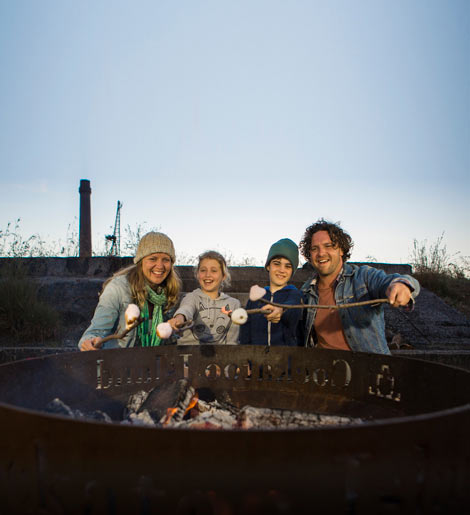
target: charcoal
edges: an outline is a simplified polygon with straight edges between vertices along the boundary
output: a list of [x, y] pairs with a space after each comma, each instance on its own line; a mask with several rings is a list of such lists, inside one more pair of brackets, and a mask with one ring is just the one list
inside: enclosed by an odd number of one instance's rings
[[130, 413], [128, 417], [120, 423], [127, 424], [145, 426], [157, 426], [157, 422], [153, 419], [147, 410], [143, 410], [138, 413]]
[[73, 410], [66, 404], [58, 398], [56, 398], [46, 405], [45, 411], [52, 414], [67, 416], [75, 419], [75, 414]]
[[46, 412], [53, 414], [65, 416], [76, 419], [82, 419], [99, 421], [104, 422], [111, 423], [112, 421], [111, 417], [106, 413], [100, 410], [96, 410], [91, 412], [83, 412], [77, 409], [73, 409], [62, 401], [61, 399], [55, 397], [46, 407]]
[[84, 413], [82, 418], [84, 418], [88, 420], [92, 420], [109, 423], [112, 423], [113, 421], [109, 415], [107, 413], [100, 410], [96, 410], [92, 412], [88, 412]]
[[219, 409], [217, 410], [212, 410], [206, 411], [194, 418], [173, 423], [171, 427], [201, 429], [234, 429], [237, 425], [237, 420], [235, 416], [226, 410]]
[[175, 406], [168, 408], [166, 415], [161, 417], [160, 422], [163, 425], [173, 425], [182, 420], [187, 413], [190, 407], [191, 401], [193, 401], [196, 395], [196, 401], [198, 400], [197, 398], [195, 389], [188, 384], [183, 386], [186, 388], [181, 390], [178, 400]]
[[141, 390], [136, 393], [130, 396], [128, 400], [127, 404], [124, 410], [123, 418], [125, 419], [128, 418], [131, 413], [137, 413], [144, 403], [148, 397], [150, 393], [143, 390]]
[[361, 423], [362, 419], [355, 419], [350, 417], [327, 415], [297, 411], [265, 408], [260, 408], [249, 406], [245, 406], [240, 410], [239, 419], [240, 428], [247, 429], [257, 428], [262, 429], [272, 429], [276, 428], [285, 429], [293, 429], [303, 427], [317, 427], [335, 425], [342, 425], [356, 423]]
[[[159, 420], [166, 416], [168, 408], [175, 408], [184, 402], [190, 387], [187, 379], [182, 379], [177, 381], [169, 383], [166, 383], [153, 389], [137, 411], [137, 413], [147, 410], [154, 420]], [[194, 396], [194, 389], [192, 389], [193, 393]]]

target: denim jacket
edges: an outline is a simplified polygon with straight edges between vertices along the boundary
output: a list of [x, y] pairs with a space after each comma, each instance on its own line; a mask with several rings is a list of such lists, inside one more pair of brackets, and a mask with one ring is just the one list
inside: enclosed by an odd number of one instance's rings
[[[418, 295], [420, 288], [418, 281], [409, 275], [387, 274], [382, 270], [367, 266], [361, 266], [345, 263], [336, 281], [335, 296], [336, 304], [339, 305], [386, 297], [386, 290], [392, 282], [402, 282], [411, 288], [413, 300]], [[357, 351], [373, 353], [390, 354], [385, 336], [384, 304], [376, 304], [338, 310], [346, 340], [353, 351]], [[317, 309], [304, 309], [303, 340], [305, 346], [312, 346], [311, 337], [314, 333], [314, 323]], [[304, 302], [308, 304], [318, 304], [318, 292], [316, 286], [317, 275], [310, 279], [301, 288], [304, 298]]]

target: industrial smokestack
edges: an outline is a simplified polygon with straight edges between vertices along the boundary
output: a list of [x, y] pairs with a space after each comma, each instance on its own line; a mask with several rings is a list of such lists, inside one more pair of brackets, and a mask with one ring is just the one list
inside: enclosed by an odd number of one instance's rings
[[91, 230], [91, 216], [90, 197], [91, 195], [90, 180], [81, 180], [79, 189], [80, 197], [80, 211], [79, 234], [79, 257], [91, 257], [92, 253]]

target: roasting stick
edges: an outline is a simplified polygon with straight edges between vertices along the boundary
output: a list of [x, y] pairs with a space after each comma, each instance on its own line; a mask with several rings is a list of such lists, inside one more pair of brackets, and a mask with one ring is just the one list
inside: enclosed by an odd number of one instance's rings
[[[345, 304], [335, 305], [320, 305], [306, 304], [290, 305], [273, 302], [263, 298], [266, 293], [265, 289], [257, 285], [254, 285], [250, 288], [249, 297], [251, 301], [255, 301], [259, 300], [263, 303], [285, 309], [337, 309], [344, 309], [354, 307], [384, 303], [389, 303], [389, 299], [385, 298]], [[247, 313], [254, 312], [253, 310], [248, 310]]]
[[[128, 333], [142, 323], [143, 320], [140, 316], [136, 321], [126, 327], [127, 328], [119, 333], [112, 334], [105, 337], [101, 339], [98, 343], [94, 344], [93, 343], [94, 347], [99, 348], [107, 341], [114, 339], [121, 339], [125, 337]], [[193, 322], [194, 321], [190, 320], [185, 322], [182, 326], [179, 327], [179, 331], [184, 331], [193, 327]]]
[[121, 339], [125, 337], [131, 330], [135, 328], [143, 322], [143, 319], [140, 317], [131, 324], [126, 326], [126, 328], [122, 331], [118, 333], [112, 334], [102, 338], [99, 342], [92, 344], [96, 348], [101, 348], [104, 343], [110, 340], [117, 339]]
[[[261, 298], [260, 301], [267, 304], [285, 309], [337, 309], [344, 309], [354, 307], [377, 304], [385, 303], [389, 303], [389, 299], [386, 298], [376, 299], [352, 303], [335, 305], [324, 305], [306, 304], [290, 305], [272, 302], [271, 302], [266, 299]], [[247, 313], [251, 314], [249, 313], [261, 312], [261, 310], [247, 310]]]
[[[258, 300], [267, 305], [284, 309], [326, 309], [335, 310], [368, 305], [375, 305], [383, 303], [389, 303], [389, 300], [385, 298], [337, 305], [318, 305], [304, 304], [304, 303], [295, 305], [276, 303], [263, 298], [266, 293], [266, 290], [257, 285], [254, 285], [250, 288], [249, 299], [254, 302]], [[230, 316], [233, 322], [238, 325], [242, 325], [246, 323], [250, 314], [258, 314], [256, 313], [266, 314], [272, 312], [261, 308], [250, 309], [238, 308], [231, 312], [226, 312], [222, 307], [222, 312]]]
[[[255, 299], [260, 300], [267, 305], [278, 307], [285, 309], [303, 309], [307, 308], [322, 309], [328, 309], [335, 310], [359, 306], [384, 303], [389, 303], [388, 299], [379, 299], [353, 303], [342, 305], [311, 305], [307, 304], [291, 305], [270, 302], [265, 299]], [[259, 313], [264, 314], [268, 314], [272, 312], [271, 310], [264, 310], [261, 308], [250, 309], [246, 310], [243, 308], [239, 308], [230, 313], [227, 313], [235, 324], [242, 325], [246, 323], [250, 314], [255, 314]]]

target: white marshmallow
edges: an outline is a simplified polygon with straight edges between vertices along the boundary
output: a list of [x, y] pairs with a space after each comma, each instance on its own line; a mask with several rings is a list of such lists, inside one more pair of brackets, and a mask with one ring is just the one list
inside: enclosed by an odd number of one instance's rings
[[126, 329], [130, 327], [140, 316], [140, 310], [138, 306], [134, 304], [129, 304], [125, 312]]
[[159, 338], [165, 339], [169, 338], [172, 334], [173, 330], [171, 326], [168, 322], [164, 322], [157, 325], [156, 331]]
[[232, 312], [231, 316], [232, 322], [238, 325], [242, 325], [246, 323], [248, 319], [248, 315], [245, 309], [243, 308], [237, 308]]
[[249, 296], [250, 300], [254, 302], [262, 298], [263, 298], [266, 293], [266, 289], [261, 287], [257, 285], [253, 285], [250, 289]]

